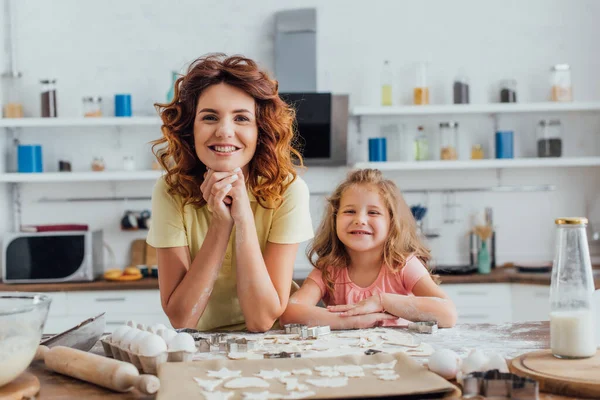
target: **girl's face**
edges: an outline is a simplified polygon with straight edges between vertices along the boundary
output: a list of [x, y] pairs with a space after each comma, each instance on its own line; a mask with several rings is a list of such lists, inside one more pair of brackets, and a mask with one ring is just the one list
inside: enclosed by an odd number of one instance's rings
[[205, 88], [198, 100], [194, 125], [194, 142], [197, 155], [202, 163], [212, 170], [223, 172], [231, 171], [239, 166], [247, 176], [248, 171], [248, 165], [256, 150], [258, 134], [255, 112], [256, 106], [254, 98], [242, 90], [228, 84], [222, 83]]
[[341, 196], [340, 205], [336, 219], [336, 233], [341, 242], [350, 250], [361, 252], [377, 250], [382, 252], [390, 227], [390, 216], [386, 206], [377, 188], [371, 185], [353, 185], [346, 189]]

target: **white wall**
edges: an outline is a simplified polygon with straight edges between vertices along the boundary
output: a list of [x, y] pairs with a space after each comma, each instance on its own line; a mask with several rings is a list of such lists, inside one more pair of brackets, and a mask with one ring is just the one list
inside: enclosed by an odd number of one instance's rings
[[[252, 2], [187, 0], [170, 3], [155, 1], [63, 1], [23, 0], [17, 2], [17, 39], [19, 68], [23, 74], [21, 91], [26, 116], [39, 116], [39, 78], [56, 78], [58, 82], [58, 112], [61, 117], [81, 116], [81, 97], [92, 95], [103, 96], [106, 114], [111, 115], [113, 94], [127, 92], [132, 94], [135, 115], [153, 115], [153, 102], [163, 101], [170, 85], [170, 70], [181, 70], [194, 58], [211, 51], [245, 54], [271, 70], [273, 64], [274, 12], [299, 7], [318, 7], [318, 90], [350, 94], [351, 106], [379, 103], [379, 70], [384, 59], [390, 59], [395, 71], [394, 100], [397, 104], [409, 102], [414, 78], [413, 63], [424, 59], [431, 63], [431, 103], [451, 102], [451, 81], [461, 68], [469, 74], [472, 103], [496, 101], [498, 80], [508, 77], [518, 80], [518, 100], [523, 102], [547, 100], [550, 65], [567, 62], [573, 69], [574, 98], [578, 101], [600, 100], [600, 56], [596, 50], [600, 29], [594, 18], [600, 14], [600, 1], [586, 0], [479, 1], [475, 0], [377, 1], [377, 7], [368, 2], [332, 0], [326, 2], [258, 0]], [[499, 261], [552, 259], [555, 216], [586, 215], [589, 207], [598, 203], [599, 169], [574, 169], [432, 172], [390, 174], [402, 188], [476, 187], [500, 184], [557, 184], [556, 192], [503, 194], [479, 193], [456, 195], [458, 223], [443, 224], [441, 195], [430, 195], [430, 228], [438, 228], [442, 237], [430, 242], [439, 263], [467, 262], [466, 234], [470, 214], [491, 205], [494, 209], [498, 235]], [[152, 183], [147, 183], [53, 184], [23, 185], [23, 223], [84, 222], [105, 230], [107, 243], [117, 252], [117, 263], [127, 263], [130, 240], [144, 236], [144, 232], [119, 232], [119, 219], [124, 210], [148, 208], [150, 203], [38, 203], [40, 197], [70, 197], [150, 194]], [[159, 131], [140, 128], [104, 129], [72, 128], [68, 129], [22, 129], [21, 142], [43, 144], [46, 171], [56, 171], [59, 157], [71, 159], [75, 170], [88, 170], [92, 156], [103, 156], [110, 169], [120, 169], [123, 155], [134, 154], [139, 169], [150, 168], [149, 141], [158, 137]], [[600, 155], [600, 113], [560, 115], [565, 129], [565, 155]], [[533, 156], [536, 123], [543, 115], [502, 116], [499, 127], [515, 130], [517, 156]], [[481, 142], [489, 152], [494, 126], [490, 117], [460, 117], [463, 149]], [[364, 137], [378, 135], [380, 123], [404, 123], [411, 136], [415, 126], [424, 122], [433, 136], [440, 118], [370, 119], [362, 121]], [[305, 177], [314, 192], [327, 191], [344, 175], [344, 170], [312, 168]], [[350, 161], [366, 160], [366, 145], [356, 146], [356, 126], [351, 120]], [[322, 196], [313, 196], [314, 226], [321, 217]], [[11, 230], [10, 211], [0, 219], [0, 231]], [[7, 184], [1, 187], [0, 208], [9, 201]], [[408, 203], [427, 201], [423, 195], [407, 194]], [[8, 143], [0, 139], [0, 149], [6, 154]], [[306, 263], [300, 254], [298, 263]]]

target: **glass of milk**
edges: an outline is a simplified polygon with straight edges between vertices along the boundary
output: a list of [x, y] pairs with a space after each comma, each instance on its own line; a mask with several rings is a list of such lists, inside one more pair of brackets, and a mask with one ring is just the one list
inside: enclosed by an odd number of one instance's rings
[[595, 355], [597, 350], [595, 331], [595, 321], [593, 307], [594, 282], [586, 232], [586, 226], [588, 222], [586, 218], [560, 218], [555, 221], [557, 229], [555, 257], [552, 271], [550, 297], [550, 324], [551, 350], [554, 357], [569, 359], [589, 358]]

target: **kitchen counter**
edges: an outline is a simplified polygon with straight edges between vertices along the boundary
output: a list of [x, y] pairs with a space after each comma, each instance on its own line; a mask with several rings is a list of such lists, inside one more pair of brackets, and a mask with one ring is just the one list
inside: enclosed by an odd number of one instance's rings
[[[502, 349], [502, 354], [512, 357], [526, 352], [549, 347], [549, 322], [534, 322], [496, 325], [488, 324], [463, 324], [450, 329], [442, 329], [432, 335], [418, 335], [421, 339], [437, 348], [443, 347], [452, 349], [463, 355], [467, 348], [478, 348], [484, 351], [498, 351]], [[40, 399], [84, 398], [89, 400], [102, 399], [153, 399], [155, 396], [145, 396], [136, 391], [125, 393], [117, 393], [65, 376], [48, 371], [42, 362], [34, 362], [28, 370], [39, 378], [41, 385]], [[554, 395], [540, 394], [540, 400], [566, 400], [572, 398]], [[98, 344], [91, 350], [99, 354], [103, 354], [101, 346]]]
[[[138, 281], [118, 282], [99, 280], [92, 282], [50, 283], [26, 284], [0, 284], [0, 291], [52, 292], [65, 291], [90, 291], [113, 290], [145, 290], [158, 289], [158, 278], [144, 278]], [[518, 283], [525, 284], [546, 285], [550, 285], [550, 273], [526, 273], [518, 272], [512, 267], [495, 268], [490, 274], [444, 275], [440, 276], [442, 283], [449, 284], [503, 283]], [[594, 267], [595, 288], [600, 289], [600, 265]], [[296, 282], [302, 284], [302, 279], [297, 279]]]

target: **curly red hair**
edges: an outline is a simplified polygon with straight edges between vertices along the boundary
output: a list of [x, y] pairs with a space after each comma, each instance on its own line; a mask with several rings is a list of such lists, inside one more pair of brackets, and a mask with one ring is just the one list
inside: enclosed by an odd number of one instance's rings
[[223, 83], [239, 88], [254, 98], [256, 103], [256, 117], [258, 130], [257, 149], [249, 165], [248, 182], [250, 190], [263, 207], [272, 208], [282, 197], [283, 192], [296, 177], [294, 163], [302, 165], [302, 156], [293, 146], [297, 137], [295, 133], [295, 110], [280, 98], [278, 92], [278, 82], [273, 79], [252, 60], [241, 56], [228, 56], [218, 53], [204, 56], [191, 63], [186, 74], [178, 78], [174, 85], [174, 99], [168, 104], [155, 103], [155, 107], [161, 116], [163, 137], [152, 142], [152, 149], [158, 161], [166, 171], [165, 178], [170, 193], [180, 195], [186, 204], [192, 204], [200, 207], [205, 204], [200, 188], [207, 168], [198, 158], [194, 149], [194, 135], [193, 131], [197, 102], [202, 92], [210, 86]]

